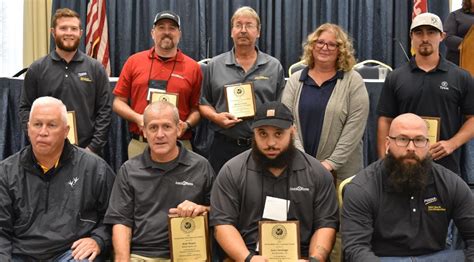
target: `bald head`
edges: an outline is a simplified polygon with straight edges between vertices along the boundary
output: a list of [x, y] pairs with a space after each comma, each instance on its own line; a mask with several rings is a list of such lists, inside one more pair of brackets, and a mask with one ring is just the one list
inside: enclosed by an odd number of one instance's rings
[[418, 136], [422, 136], [427, 137], [428, 133], [428, 128], [425, 120], [415, 114], [410, 113], [406, 113], [398, 116], [399, 117], [394, 118], [391, 124], [389, 134], [391, 136], [397, 136], [409, 130], [418, 130]]

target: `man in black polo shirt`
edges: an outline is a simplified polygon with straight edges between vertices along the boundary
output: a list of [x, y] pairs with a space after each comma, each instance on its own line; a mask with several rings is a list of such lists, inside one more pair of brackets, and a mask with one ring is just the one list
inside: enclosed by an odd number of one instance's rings
[[[424, 120], [415, 114], [407, 113], [399, 116], [392, 121], [389, 134], [386, 138], [387, 153], [385, 158], [375, 162], [359, 173], [345, 187], [341, 222], [342, 244], [346, 261], [474, 261], [474, 199], [469, 188], [460, 177], [442, 166], [431, 161], [429, 142], [427, 138], [427, 126]], [[457, 226], [466, 244], [465, 250], [445, 250], [448, 223], [452, 219]]]
[[148, 146], [143, 153], [125, 162], [119, 171], [113, 188], [109, 206], [104, 221], [108, 224], [113, 224], [113, 244], [115, 252], [115, 258], [119, 261], [141, 261], [149, 259], [166, 259], [170, 258], [168, 236], [168, 214], [175, 214], [181, 216], [196, 216], [208, 211], [210, 194], [214, 175], [212, 168], [207, 160], [193, 152], [186, 149], [181, 142], [177, 140], [180, 130], [178, 109], [168, 102], [156, 102], [146, 107], [144, 114], [144, 135], [147, 139]]
[[380, 116], [378, 122], [378, 151], [379, 157], [384, 157], [385, 151], [385, 139], [388, 134], [389, 127], [393, 118], [403, 113], [411, 112], [423, 117], [438, 117], [439, 137], [437, 142], [431, 144], [430, 152], [434, 160], [455, 173], [460, 174], [460, 152], [458, 148], [474, 137], [474, 85], [474, 81], [469, 73], [448, 61], [439, 54], [439, 45], [445, 36], [440, 18], [432, 13], [425, 13], [415, 17], [411, 26], [411, 34], [412, 46], [416, 54], [407, 64], [393, 71], [386, 79], [378, 104], [377, 112]]
[[[335, 189], [331, 174], [313, 157], [296, 149], [293, 143], [296, 130], [293, 124], [293, 116], [287, 107], [279, 102], [269, 102], [261, 105], [257, 111], [252, 128], [254, 134], [252, 148], [238, 155], [227, 162], [222, 168], [217, 177], [211, 193], [211, 210], [210, 223], [214, 228], [217, 241], [230, 258], [236, 261], [264, 261], [265, 257], [254, 255], [258, 249], [258, 221], [263, 220], [298, 220], [300, 224], [300, 235], [301, 257], [310, 257], [310, 261], [326, 261], [333, 246], [338, 225], [338, 209], [336, 201]], [[265, 214], [276, 212], [278, 217]], [[278, 207], [269, 203], [281, 203]]]
[[66, 106], [68, 111], [76, 111], [78, 146], [100, 154], [107, 140], [111, 116], [111, 93], [108, 76], [102, 64], [96, 60], [86, 55], [78, 49], [79, 43], [82, 35], [81, 22], [79, 15], [73, 10], [64, 8], [57, 10], [52, 20], [51, 32], [56, 44], [56, 49], [48, 55], [35, 61], [29, 68], [26, 74], [21, 95], [19, 112], [22, 122], [26, 128], [32, 103], [37, 98], [43, 96], [50, 96], [60, 99]]

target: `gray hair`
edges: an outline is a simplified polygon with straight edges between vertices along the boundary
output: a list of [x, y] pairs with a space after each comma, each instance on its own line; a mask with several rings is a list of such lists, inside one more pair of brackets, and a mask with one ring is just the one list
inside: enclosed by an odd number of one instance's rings
[[144, 126], [146, 126], [149, 121], [150, 121], [147, 116], [147, 112], [152, 111], [156, 112], [160, 112], [165, 110], [168, 109], [172, 110], [173, 115], [173, 119], [177, 126], [179, 123], [179, 112], [176, 106], [167, 101], [157, 101], [150, 104], [145, 108], [143, 116], [144, 118]]
[[33, 103], [30, 110], [29, 119], [33, 118], [32, 117], [32, 113], [37, 106], [56, 106], [60, 109], [61, 117], [62, 121], [66, 124], [67, 124], [67, 111], [66, 107], [61, 100], [58, 99], [50, 96], [44, 96], [36, 99]]

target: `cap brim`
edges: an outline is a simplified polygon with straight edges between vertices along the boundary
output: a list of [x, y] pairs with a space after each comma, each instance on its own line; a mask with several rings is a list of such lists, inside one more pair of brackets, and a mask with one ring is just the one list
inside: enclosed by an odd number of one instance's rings
[[253, 129], [256, 128], [263, 126], [272, 126], [277, 127], [283, 129], [288, 129], [292, 124], [292, 122], [287, 120], [277, 119], [261, 119], [263, 120], [258, 120], [253, 123], [251, 128]]

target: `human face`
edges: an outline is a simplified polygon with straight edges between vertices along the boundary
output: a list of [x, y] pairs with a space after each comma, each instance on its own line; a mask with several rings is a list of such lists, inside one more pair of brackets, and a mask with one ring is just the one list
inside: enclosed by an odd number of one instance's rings
[[266, 158], [270, 159], [274, 159], [276, 158], [289, 147], [290, 143], [292, 142], [291, 137], [294, 132], [294, 126], [287, 129], [282, 129], [277, 127], [271, 126], [262, 126], [254, 129], [254, 137], [255, 143], [258, 149]]
[[260, 30], [257, 23], [257, 19], [247, 16], [240, 16], [235, 18], [232, 26], [231, 37], [233, 40], [236, 47], [255, 46], [256, 42], [260, 35]]
[[413, 141], [409, 141], [408, 146], [398, 146], [395, 137], [403, 137], [407, 139], [427, 139], [427, 129], [426, 125], [423, 120], [419, 119], [406, 119], [402, 121], [398, 121], [394, 120], [390, 129], [389, 137], [386, 138], [386, 147], [392, 155], [396, 158], [402, 158], [405, 164], [412, 164], [420, 161], [425, 159], [428, 155], [429, 151], [429, 142], [422, 147], [416, 147]]
[[171, 108], [165, 108], [159, 111], [150, 110], [145, 113], [147, 121], [144, 128], [144, 135], [147, 139], [152, 159], [157, 162], [170, 162], [178, 156], [179, 150], [176, 143], [180, 129], [173, 116], [173, 112]]
[[444, 33], [442, 33], [435, 28], [430, 26], [420, 26], [416, 28], [411, 32], [411, 42], [412, 46], [415, 51], [416, 55], [425, 56], [429, 56], [433, 54], [438, 55], [439, 51], [439, 45], [444, 37]]
[[75, 17], [63, 17], [56, 20], [56, 27], [51, 29], [52, 34], [55, 40], [56, 47], [61, 50], [68, 52], [75, 52], [79, 45], [82, 34], [82, 31], [80, 27], [80, 20]]
[[169, 51], [176, 50], [181, 36], [181, 32], [177, 24], [173, 21], [169, 19], [162, 19], [156, 23], [151, 32], [151, 34], [155, 44], [155, 49], [165, 51]]
[[333, 32], [329, 31], [323, 31], [316, 41], [313, 45], [313, 55], [315, 64], [327, 64], [335, 66], [337, 61], [339, 52], [338, 47], [336, 36]]
[[32, 147], [34, 153], [37, 158], [48, 158], [55, 157], [61, 154], [65, 140], [69, 131], [69, 127], [62, 117], [61, 112], [61, 108], [57, 105], [37, 105], [31, 113], [31, 116], [28, 123], [28, 134]]

